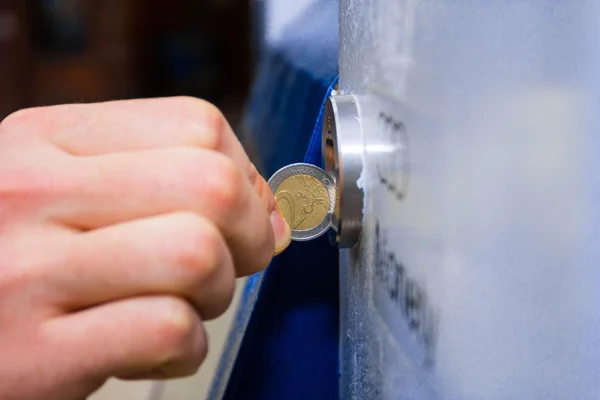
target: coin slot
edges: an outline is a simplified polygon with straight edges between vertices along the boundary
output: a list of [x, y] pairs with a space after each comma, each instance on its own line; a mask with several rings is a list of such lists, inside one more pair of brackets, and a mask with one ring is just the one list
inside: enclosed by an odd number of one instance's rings
[[336, 172], [337, 168], [335, 157], [336, 157], [335, 152], [335, 144], [332, 135], [331, 130], [328, 130], [325, 140], [325, 149], [324, 153], [325, 161], [325, 169], [333, 176], [337, 179], [337, 175], [331, 172]]
[[362, 228], [363, 191], [356, 185], [363, 168], [362, 161], [362, 131], [358, 109], [357, 99], [352, 95], [330, 96], [326, 104], [324, 112], [322, 136], [322, 152], [325, 170], [335, 181], [335, 202], [331, 220], [332, 232], [332, 243], [342, 248], [352, 247], [358, 242]]

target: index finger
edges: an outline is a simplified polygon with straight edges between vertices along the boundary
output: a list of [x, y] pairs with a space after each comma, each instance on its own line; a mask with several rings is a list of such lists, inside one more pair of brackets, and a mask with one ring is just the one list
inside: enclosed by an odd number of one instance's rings
[[147, 99], [124, 100], [87, 104], [68, 104], [34, 108], [19, 111], [8, 118], [24, 125], [37, 125], [35, 131], [42, 137], [71, 154], [83, 156], [172, 147], [195, 146], [225, 152], [238, 152], [241, 147], [234, 133], [221, 112], [209, 102], [191, 97], [174, 97]]
[[89, 156], [173, 147], [197, 147], [219, 152], [231, 158], [240, 170], [248, 179], [265, 205], [266, 210], [270, 213], [276, 208], [276, 201], [266, 182], [253, 165], [223, 114], [213, 105], [203, 100], [190, 97], [174, 97], [149, 99], [115, 101], [91, 104], [73, 104], [34, 108], [20, 111], [9, 117], [10, 123], [22, 127], [22, 131], [33, 132], [68, 153], [77, 156]]
[[24, 131], [31, 131], [70, 154], [78, 156], [85, 156], [174, 147], [197, 147], [220, 152], [233, 159], [240, 169], [250, 176], [254, 174], [248, 157], [223, 114], [213, 105], [206, 101], [190, 97], [163, 98], [114, 101], [90, 104], [70, 104], [33, 108], [20, 111], [9, 117], [10, 123], [21, 125]]

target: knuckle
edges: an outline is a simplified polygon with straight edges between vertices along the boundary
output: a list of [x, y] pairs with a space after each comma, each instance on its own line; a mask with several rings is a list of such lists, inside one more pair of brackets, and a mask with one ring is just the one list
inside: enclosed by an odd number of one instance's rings
[[221, 149], [225, 134], [227, 122], [223, 114], [214, 105], [205, 102], [201, 115], [202, 121], [202, 125], [206, 128], [203, 133], [203, 140], [205, 147], [214, 150]]
[[195, 333], [193, 337], [185, 355], [186, 358], [185, 367], [183, 371], [183, 375], [192, 375], [197, 372], [200, 367], [205, 359], [208, 353], [208, 345], [207, 341], [206, 336], [203, 329], [200, 326]]
[[[28, 140], [35, 136], [51, 129], [57, 119], [52, 112], [47, 111], [48, 107], [37, 107], [20, 110], [10, 115], [0, 122], [0, 135], [3, 139], [0, 159], [7, 158], [2, 156], [11, 155], [8, 159], [0, 165], [0, 199], [5, 204], [11, 200], [15, 200], [14, 205], [20, 208], [25, 207], [39, 201], [47, 200], [51, 197], [58, 198], [62, 197], [73, 188], [72, 160], [62, 156], [57, 152], [50, 152], [44, 153], [46, 163], [41, 163], [27, 152], [23, 152], [22, 157], [16, 157], [14, 153], [27, 149], [38, 149], [36, 140], [29, 142]], [[24, 143], [19, 140], [25, 136], [29, 136]], [[51, 107], [57, 109], [62, 106]]]
[[178, 226], [173, 237], [178, 237], [177, 242], [172, 248], [173, 253], [170, 257], [175, 265], [174, 271], [178, 271], [181, 279], [187, 285], [196, 288], [215, 274], [221, 263], [222, 259], [221, 253], [224, 245], [221, 238], [220, 233], [216, 227], [198, 215], [191, 213], [182, 213], [177, 216], [178, 220], [177, 224]]
[[224, 156], [218, 156], [215, 160], [216, 173], [212, 175], [214, 179], [214, 183], [212, 189], [215, 203], [220, 206], [220, 210], [228, 212], [237, 208], [242, 198], [244, 183], [243, 178], [241, 173], [235, 164], [231, 159]]
[[216, 212], [219, 216], [234, 209], [240, 202], [244, 184], [242, 175], [232, 159], [217, 152], [200, 152], [193, 150], [187, 154], [186, 158], [182, 161], [180, 177], [182, 184], [193, 198], [203, 199], [205, 203], [211, 207], [211, 211]]
[[70, 194], [74, 186], [72, 176], [69, 169], [58, 166], [53, 166], [49, 167], [30, 164], [31, 163], [25, 161], [23, 165], [13, 165], [12, 168], [6, 168], [0, 167], [0, 200], [4, 205], [5, 209], [12, 209], [13, 212], [38, 206], [43, 203], [57, 199], [61, 199]]
[[199, 100], [199, 107], [198, 114], [201, 118], [204, 125], [213, 131], [220, 132], [224, 131], [227, 123], [225, 117], [221, 111], [215, 105], [203, 100]]
[[11, 131], [22, 126], [25, 122], [30, 121], [34, 118], [31, 109], [23, 109], [25, 110], [20, 110], [10, 114], [0, 122], [0, 128], [3, 132], [7, 131]]
[[175, 298], [166, 298], [162, 301], [163, 309], [161, 314], [160, 312], [161, 320], [159, 323], [159, 332], [160, 338], [169, 359], [177, 359], [185, 355], [194, 344], [194, 338], [199, 321], [193, 310], [185, 301]]
[[40, 108], [30, 108], [17, 111], [9, 115], [0, 122], [0, 129], [3, 131], [10, 131], [17, 130], [25, 126], [35, 122], [40, 118], [41, 113]]
[[227, 311], [232, 302], [234, 297], [236, 284], [235, 279], [235, 270], [232, 261], [220, 271], [219, 275], [215, 281], [211, 282], [212, 291], [203, 296], [205, 301], [201, 306], [202, 308], [201, 315], [206, 320], [211, 320], [217, 318]]
[[227, 123], [226, 119], [220, 110], [214, 105], [204, 100], [196, 98], [182, 96], [177, 99], [181, 106], [189, 116], [188, 119], [193, 129], [198, 134], [201, 147], [213, 150], [217, 150], [221, 148], [222, 143], [226, 130]]
[[[13, 259], [9, 262], [3, 257], [0, 261], [0, 270], [3, 272], [0, 275], [0, 294], [10, 296], [10, 295], [21, 290], [29, 285], [29, 271], [30, 269], [26, 262], [17, 254], [13, 255], [15, 256], [7, 255]], [[3, 247], [2, 251], [7, 251]]]
[[208, 320], [217, 318], [225, 313], [231, 304], [233, 300], [235, 292], [235, 277], [232, 272], [231, 276], [224, 280], [224, 283], [220, 291], [218, 300], [215, 305], [213, 309], [208, 311], [204, 317]]

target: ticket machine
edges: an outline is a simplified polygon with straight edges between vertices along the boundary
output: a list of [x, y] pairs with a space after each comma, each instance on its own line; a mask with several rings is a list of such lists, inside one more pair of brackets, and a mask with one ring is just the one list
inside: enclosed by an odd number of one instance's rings
[[[310, 374], [295, 376], [305, 362], [310, 362], [326, 393], [314, 389], [311, 398], [369, 399], [402, 400], [479, 400], [596, 399], [600, 397], [600, 217], [600, 103], [600, 2], [590, 1], [559, 2], [546, 0], [472, 1], [458, 0], [355, 0], [307, 1], [287, 23], [268, 56], [254, 95], [269, 93], [269, 106], [249, 108], [248, 126], [264, 156], [267, 174], [302, 157], [346, 177], [340, 205], [342, 231], [333, 234], [333, 254], [323, 247], [305, 247], [295, 256], [300, 266], [288, 260], [290, 273], [300, 275], [303, 267], [316, 281], [335, 273], [337, 286], [321, 287], [335, 294], [336, 310], [327, 296], [315, 297], [297, 307], [270, 308], [265, 312], [280, 313], [264, 341], [275, 340], [284, 359], [286, 342], [276, 337], [299, 329], [286, 331], [302, 311], [325, 361], [335, 352], [337, 363], [335, 374], [327, 375], [331, 364], [309, 361], [310, 336], [287, 343], [291, 346], [306, 345], [296, 367], [271, 356], [277, 352], [265, 349], [264, 376], [252, 371], [256, 391], [277, 381], [284, 399], [304, 398], [303, 383], [310, 386]], [[260, 322], [249, 322], [265, 284], [265, 276], [253, 278], [240, 309], [239, 320], [212, 394], [217, 398], [260, 398], [230, 388], [251, 372], [240, 367], [253, 345], [249, 342], [244, 351], [244, 336], [260, 333]], [[334, 139], [339, 153], [328, 165], [322, 149]], [[287, 290], [284, 264], [271, 285]], [[327, 328], [335, 318], [337, 344], [330, 343]], [[316, 288], [304, 286], [292, 295], [301, 298]], [[310, 307], [320, 301], [332, 312], [316, 317], [324, 308]], [[286, 295], [262, 293], [272, 301], [285, 300]], [[279, 374], [268, 368], [269, 360], [282, 367]], [[320, 152], [314, 147], [318, 130]]]

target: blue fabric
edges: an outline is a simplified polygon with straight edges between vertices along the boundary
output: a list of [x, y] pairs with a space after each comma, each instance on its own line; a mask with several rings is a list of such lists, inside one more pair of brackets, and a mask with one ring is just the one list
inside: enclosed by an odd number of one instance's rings
[[323, 99], [331, 83], [336, 79], [338, 67], [338, 5], [336, 0], [318, 0], [287, 27], [277, 42], [271, 43], [265, 52], [253, 90], [246, 119], [246, 125], [254, 135], [265, 169], [265, 174], [270, 175], [280, 168], [290, 163], [303, 160], [316, 122], [319, 116]]
[[[252, 299], [252, 293], [258, 292], [256, 302], [240, 309], [239, 316], [251, 311], [242, 342], [226, 386], [223, 398], [229, 400], [296, 400], [329, 400], [338, 398], [339, 288], [337, 250], [330, 245], [327, 236], [304, 243], [295, 242], [282, 254], [275, 258], [260, 278], [253, 277], [246, 287], [244, 299]], [[252, 94], [247, 120], [247, 124], [259, 145], [259, 150], [267, 176], [289, 163], [304, 161], [321, 166], [321, 119], [324, 103], [337, 79], [337, 1], [318, 1], [289, 26], [282, 39], [267, 51]], [[221, 374], [225, 373], [227, 362], [222, 362]], [[232, 357], [227, 348], [225, 357]], [[233, 343], [235, 333], [229, 338]]]

